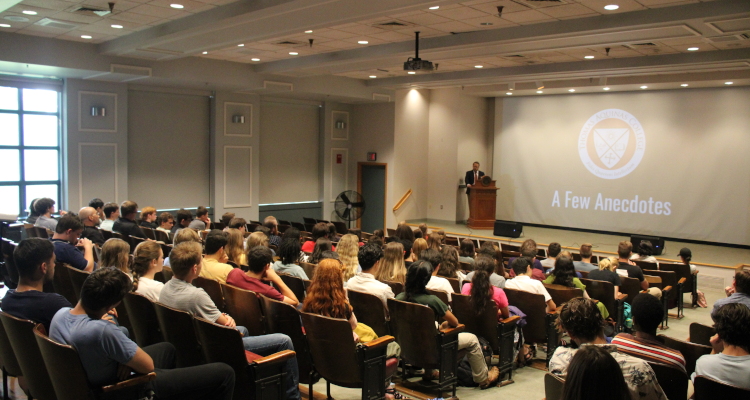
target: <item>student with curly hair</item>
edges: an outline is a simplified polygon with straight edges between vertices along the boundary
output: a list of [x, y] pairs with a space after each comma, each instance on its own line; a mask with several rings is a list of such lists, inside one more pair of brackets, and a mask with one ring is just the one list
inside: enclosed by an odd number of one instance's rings
[[278, 273], [283, 273], [298, 277], [302, 279], [309, 280], [303, 268], [298, 265], [301, 255], [301, 247], [299, 237], [287, 237], [286, 233], [293, 229], [299, 236], [299, 231], [294, 228], [289, 228], [285, 233], [279, 249], [279, 254], [280, 260], [275, 262], [272, 267]]
[[714, 315], [715, 327], [717, 334], [710, 339], [713, 350], [711, 354], [700, 357], [696, 363], [695, 371], [691, 377], [692, 381], [697, 376], [705, 376], [729, 385], [750, 389], [750, 308], [743, 304], [737, 303], [729, 303], [718, 309]]
[[335, 260], [329, 259], [321, 260], [318, 265], [302, 306], [302, 311], [334, 318], [345, 319], [349, 321], [353, 331], [353, 338], [355, 342], [359, 342], [359, 337], [354, 331], [357, 327], [357, 321], [352, 308], [347, 299], [343, 284], [343, 271], [340, 266], [340, 263]]

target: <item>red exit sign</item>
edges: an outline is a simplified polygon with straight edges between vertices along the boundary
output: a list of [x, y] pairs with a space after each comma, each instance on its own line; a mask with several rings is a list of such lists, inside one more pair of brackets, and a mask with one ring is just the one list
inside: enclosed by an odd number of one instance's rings
[[368, 152], [367, 155], [367, 159], [369, 162], [373, 162], [377, 160], [377, 153], [375, 152]]

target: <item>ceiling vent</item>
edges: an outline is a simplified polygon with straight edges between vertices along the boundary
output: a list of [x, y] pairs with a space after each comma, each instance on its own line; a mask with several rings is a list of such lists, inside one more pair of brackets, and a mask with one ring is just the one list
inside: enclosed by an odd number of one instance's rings
[[49, 18], [43, 18], [35, 23], [35, 25], [48, 27], [62, 29], [69, 30], [76, 29], [77, 25], [70, 23], [61, 21], [53, 20]]
[[631, 46], [638, 47], [648, 47], [657, 46], [657, 44], [650, 42], [645, 42], [643, 43], [637, 43], [631, 44]]
[[288, 40], [284, 40], [279, 42], [273, 43], [276, 45], [286, 47], [296, 47], [305, 46], [308, 44], [307, 43], [296, 41]]
[[526, 58], [525, 56], [521, 55], [510, 55], [508, 56], [504, 56], [503, 58], [509, 59]]
[[570, 4], [576, 2], [573, 0], [512, 0], [514, 3], [533, 9], [543, 8], [552, 6], [556, 6], [564, 4]]
[[81, 6], [73, 10], [74, 13], [92, 16], [94, 15], [102, 17], [111, 13], [111, 11], [103, 9], [90, 6]]
[[746, 34], [741, 34], [743, 35], [735, 35], [725, 36], [711, 37], [706, 39], [709, 41], [715, 43], [721, 43], [739, 41], [743, 40], [747, 40], [750, 36], [750, 35]]
[[370, 26], [381, 29], [390, 30], [395, 30], [407, 28], [411, 27], [416, 25], [407, 22], [401, 21], [389, 21], [391, 22], [377, 23]]
[[15, 22], [27, 22], [30, 20], [27, 18], [22, 16], [12, 15], [8, 15], [10, 16], [5, 16], [4, 19], [7, 20]]

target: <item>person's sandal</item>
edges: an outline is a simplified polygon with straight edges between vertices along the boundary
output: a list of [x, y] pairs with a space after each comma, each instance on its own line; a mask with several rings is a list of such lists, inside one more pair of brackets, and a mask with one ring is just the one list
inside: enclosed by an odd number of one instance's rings
[[389, 395], [393, 396], [392, 399], [397, 400], [411, 400], [411, 399], [393, 389], [394, 388], [388, 388], [387, 390], [386, 388], [386, 399], [390, 399], [387, 395]]
[[500, 375], [499, 369], [495, 366], [496, 367], [492, 367], [488, 373], [488, 378], [483, 382], [479, 385], [481, 389], [485, 389], [497, 381]]

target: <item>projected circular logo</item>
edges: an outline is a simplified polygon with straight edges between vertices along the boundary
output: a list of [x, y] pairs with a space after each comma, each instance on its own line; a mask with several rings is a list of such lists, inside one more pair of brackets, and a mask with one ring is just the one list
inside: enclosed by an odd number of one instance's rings
[[588, 119], [581, 130], [578, 141], [578, 147], [580, 158], [587, 169], [596, 176], [605, 179], [617, 179], [625, 176], [632, 172], [640, 163], [645, 152], [646, 142], [644, 131], [639, 121], [631, 114], [625, 111], [617, 109], [607, 109], [598, 112]]

